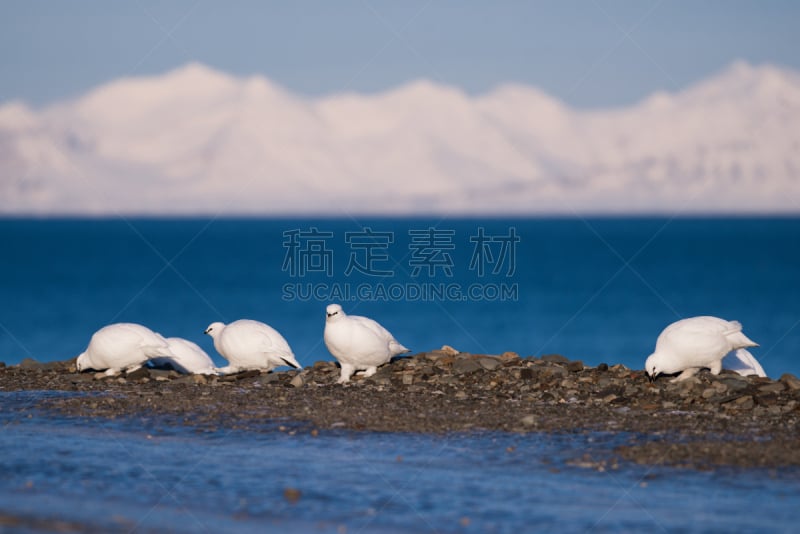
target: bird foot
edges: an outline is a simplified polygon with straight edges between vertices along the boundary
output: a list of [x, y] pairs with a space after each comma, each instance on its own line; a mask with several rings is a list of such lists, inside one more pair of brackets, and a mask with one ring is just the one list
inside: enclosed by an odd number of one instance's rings
[[674, 378], [669, 381], [672, 383], [677, 383], [685, 380], [695, 375], [699, 370], [699, 368], [689, 368], [684, 370], [681, 374]]
[[375, 375], [377, 371], [377, 367], [369, 367], [364, 371], [363, 376], [365, 378], [371, 377], [371, 376]]

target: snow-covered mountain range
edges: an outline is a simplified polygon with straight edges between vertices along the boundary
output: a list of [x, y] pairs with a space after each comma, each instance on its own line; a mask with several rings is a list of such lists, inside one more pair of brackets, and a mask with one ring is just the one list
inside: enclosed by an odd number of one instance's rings
[[379, 213], [593, 213], [800, 212], [800, 74], [783, 68], [736, 63], [722, 72], [677, 94], [659, 93], [625, 109], [575, 110], [530, 86], [503, 85], [486, 94], [472, 97], [453, 87], [420, 80], [380, 94], [340, 94], [319, 98], [297, 96], [262, 77], [237, 78], [195, 63], [159, 76], [122, 79], [105, 84], [78, 98], [35, 110], [17, 100], [0, 105], [0, 214], [214, 214]]

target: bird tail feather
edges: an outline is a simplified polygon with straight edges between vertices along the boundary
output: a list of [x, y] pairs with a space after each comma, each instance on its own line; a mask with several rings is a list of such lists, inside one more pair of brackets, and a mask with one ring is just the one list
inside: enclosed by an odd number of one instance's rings
[[280, 359], [287, 364], [287, 365], [296, 369], [300, 369], [302, 367], [296, 359], [293, 354], [285, 354], [280, 356]]
[[742, 323], [736, 320], [733, 320], [728, 322], [731, 326], [731, 331], [741, 331], [743, 328]]
[[390, 344], [390, 349], [393, 354], [396, 355], [407, 353], [412, 351], [396, 341], [392, 341]]
[[168, 346], [149, 346], [143, 348], [143, 353], [150, 359], [160, 357], [165, 357], [167, 358], [176, 359], [175, 354], [170, 350]]
[[763, 368], [753, 355], [745, 349], [739, 349], [725, 358], [725, 368], [733, 370], [741, 375], [745, 376], [754, 374], [760, 377], [765, 377], [767, 376]]
[[732, 343], [734, 349], [737, 349], [747, 347], [755, 347], [759, 345], [748, 338], [742, 331], [742, 325], [739, 321], [733, 320], [735, 321], [729, 321], [730, 329], [724, 332], [725, 337]]
[[750, 339], [740, 331], [736, 331], [738, 332], [733, 332], [726, 335], [727, 339], [732, 343], [734, 349], [738, 349], [748, 347], [755, 347], [760, 346]]

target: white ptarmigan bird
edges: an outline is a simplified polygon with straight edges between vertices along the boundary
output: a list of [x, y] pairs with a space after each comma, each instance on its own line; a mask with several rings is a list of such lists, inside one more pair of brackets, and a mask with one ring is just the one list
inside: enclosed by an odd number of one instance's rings
[[655, 352], [648, 357], [645, 364], [645, 370], [652, 382], [660, 374], [682, 373], [672, 382], [682, 381], [694, 375], [702, 368], [708, 368], [712, 374], [719, 374], [723, 366], [723, 358], [732, 351], [736, 351], [736, 357], [743, 362], [747, 361], [756, 375], [765, 376], [761, 367], [755, 359], [745, 348], [759, 345], [743, 335], [741, 323], [710, 316], [699, 316], [678, 321], [668, 326], [659, 336], [656, 343]]
[[170, 350], [174, 356], [170, 357], [151, 358], [150, 363], [158, 367], [169, 367], [183, 374], [216, 374], [214, 363], [205, 351], [194, 342], [178, 337], [166, 338]]
[[204, 332], [213, 338], [215, 348], [229, 363], [229, 365], [215, 370], [224, 374], [248, 370], [270, 370], [284, 365], [296, 368], [301, 368], [287, 342], [282, 335], [273, 328], [261, 322], [247, 319], [241, 319], [226, 325], [220, 322], [213, 322]]
[[411, 351], [396, 340], [391, 333], [374, 320], [360, 316], [347, 316], [339, 304], [332, 304], [326, 307], [326, 323], [324, 331], [324, 341], [329, 351], [339, 362], [341, 366], [341, 373], [338, 383], [342, 384], [348, 382], [355, 371], [364, 369], [366, 378], [376, 373], [378, 366], [387, 363], [392, 357]]
[[78, 356], [76, 363], [78, 372], [88, 369], [93, 369], [97, 371], [105, 371], [105, 375], [112, 376], [118, 374], [123, 370], [128, 372], [138, 369], [151, 358], [160, 357], [174, 357], [166, 340], [160, 335], [141, 325], [132, 323], [116, 323], [104, 327], [94, 333], [86, 350]]

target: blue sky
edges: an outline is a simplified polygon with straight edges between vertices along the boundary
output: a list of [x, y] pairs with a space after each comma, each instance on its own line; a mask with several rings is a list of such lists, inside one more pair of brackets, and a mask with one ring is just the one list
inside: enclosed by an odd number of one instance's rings
[[738, 59], [800, 68], [800, 2], [716, 0], [698, 2], [677, 0], [495, 2], [441, 1], [299, 1], [295, 2], [179, 0], [164, 2], [145, 0], [121, 2], [94, 0], [63, 2], [43, 0], [3, 0], [0, 4], [0, 102], [19, 98], [38, 105], [77, 95], [98, 84], [118, 77], [159, 73], [195, 60], [237, 75], [261, 74], [300, 94], [317, 95], [347, 91], [376, 92], [419, 77], [458, 86], [470, 93], [482, 93], [503, 82], [519, 82], [536, 86], [574, 106], [586, 108], [627, 105], [659, 89], [678, 90], [721, 69]]

